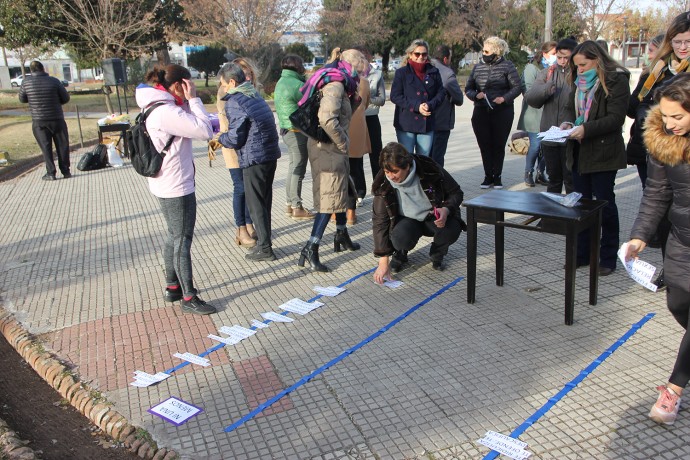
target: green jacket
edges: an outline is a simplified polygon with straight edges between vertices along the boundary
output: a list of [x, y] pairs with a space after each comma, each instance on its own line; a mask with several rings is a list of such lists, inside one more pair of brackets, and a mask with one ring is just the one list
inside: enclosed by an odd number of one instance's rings
[[305, 81], [305, 77], [292, 70], [287, 69], [283, 69], [280, 78], [275, 87], [274, 97], [275, 109], [278, 116], [280, 129], [294, 129], [289, 117], [298, 107], [297, 103], [302, 97], [300, 90]]

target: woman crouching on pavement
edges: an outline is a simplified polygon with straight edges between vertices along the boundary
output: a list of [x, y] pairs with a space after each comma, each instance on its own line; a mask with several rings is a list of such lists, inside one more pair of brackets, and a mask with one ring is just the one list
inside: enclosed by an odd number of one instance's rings
[[373, 222], [374, 254], [379, 257], [378, 267], [374, 274], [374, 281], [380, 285], [385, 279], [391, 279], [391, 270], [398, 273], [407, 261], [407, 252], [415, 247], [421, 236], [434, 237], [429, 253], [433, 269], [440, 271], [446, 269], [443, 260], [451, 244], [457, 241], [462, 230], [466, 229], [459, 207], [463, 200], [463, 193], [459, 185], [448, 172], [428, 157], [409, 153], [402, 144], [391, 142], [384, 147], [379, 157], [381, 170], [377, 175], [372, 185], [373, 201]]
[[636, 258], [653, 236], [659, 223], [667, 212], [672, 227], [666, 245], [666, 254], [664, 260], [664, 275], [667, 288], [667, 307], [685, 331], [682, 339], [673, 370], [667, 384], [656, 388], [661, 392], [649, 415], [654, 422], [670, 425], [674, 423], [679, 409], [683, 390], [690, 380], [690, 302], [690, 222], [688, 218], [690, 211], [690, 73], [679, 73], [672, 81], [655, 92], [654, 99], [658, 104], [649, 111], [645, 122], [644, 141], [649, 155], [646, 185], [637, 218], [632, 229], [625, 259]]
[[158, 198], [167, 226], [167, 232], [163, 252], [167, 287], [163, 298], [168, 302], [181, 301], [182, 311], [198, 314], [215, 314], [216, 309], [199, 298], [193, 283], [191, 255], [191, 248], [196, 218], [195, 171], [193, 159], [192, 140], [210, 140], [213, 136], [212, 126], [202, 102], [196, 95], [196, 89], [188, 69], [172, 63], [164, 68], [155, 68], [147, 74], [146, 80], [151, 86], [141, 84], [135, 91], [137, 105], [143, 110], [160, 101], [164, 104], [153, 109], [146, 120], [147, 130], [154, 145], [160, 153], [168, 143], [169, 147], [158, 175], [148, 178], [149, 190]]

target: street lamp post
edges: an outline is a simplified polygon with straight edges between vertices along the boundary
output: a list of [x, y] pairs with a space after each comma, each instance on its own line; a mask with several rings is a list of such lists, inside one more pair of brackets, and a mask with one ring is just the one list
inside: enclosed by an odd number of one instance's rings
[[636, 67], [640, 68], [640, 59], [642, 52], [642, 40], [644, 29], [640, 28], [638, 40], [638, 49], [637, 62]]

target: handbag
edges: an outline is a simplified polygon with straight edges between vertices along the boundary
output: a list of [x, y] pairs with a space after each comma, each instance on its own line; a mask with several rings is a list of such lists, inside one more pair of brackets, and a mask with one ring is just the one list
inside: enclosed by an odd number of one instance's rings
[[322, 96], [322, 91], [314, 91], [314, 93], [306, 100], [304, 104], [298, 107], [289, 117], [293, 127], [297, 129], [309, 137], [321, 143], [333, 143], [330, 138], [320, 125], [318, 118], [318, 113]]

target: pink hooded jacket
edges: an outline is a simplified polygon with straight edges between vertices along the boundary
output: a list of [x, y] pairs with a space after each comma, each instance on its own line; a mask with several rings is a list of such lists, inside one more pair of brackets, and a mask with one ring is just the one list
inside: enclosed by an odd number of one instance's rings
[[207, 140], [213, 137], [212, 127], [208, 114], [199, 98], [193, 98], [182, 106], [176, 106], [174, 97], [170, 93], [145, 85], [140, 85], [136, 90], [135, 95], [137, 104], [142, 110], [152, 104], [159, 101], [167, 103], [158, 107], [151, 112], [146, 122], [146, 127], [157, 150], [161, 152], [171, 135], [175, 137], [163, 162], [160, 172], [154, 177], [148, 179], [149, 188], [152, 194], [161, 198], [174, 198], [188, 195], [195, 192], [195, 170], [193, 158], [192, 140]]

